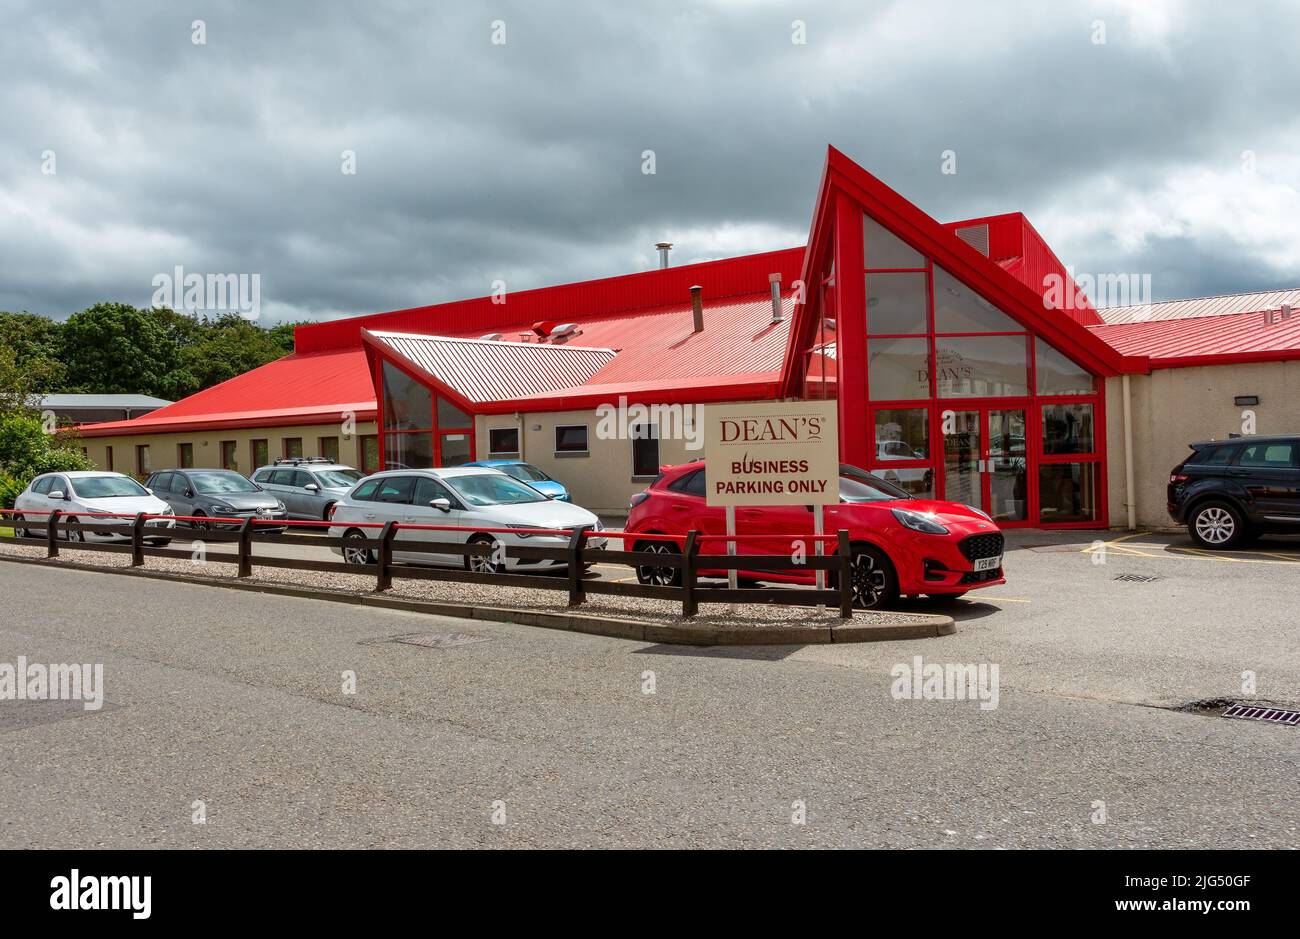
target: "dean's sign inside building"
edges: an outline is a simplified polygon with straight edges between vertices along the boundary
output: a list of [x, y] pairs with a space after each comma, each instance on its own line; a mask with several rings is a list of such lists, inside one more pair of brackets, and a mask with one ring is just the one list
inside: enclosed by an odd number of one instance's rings
[[839, 446], [834, 402], [804, 401], [708, 406], [705, 410], [705, 455], [708, 468], [707, 503], [714, 506], [757, 505], [824, 505], [838, 502]]

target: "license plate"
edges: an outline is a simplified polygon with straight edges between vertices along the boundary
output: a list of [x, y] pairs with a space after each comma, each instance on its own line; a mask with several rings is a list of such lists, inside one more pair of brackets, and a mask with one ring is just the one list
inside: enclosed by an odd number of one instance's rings
[[976, 560], [974, 563], [974, 571], [980, 572], [998, 569], [1002, 563], [1002, 556], [998, 556]]

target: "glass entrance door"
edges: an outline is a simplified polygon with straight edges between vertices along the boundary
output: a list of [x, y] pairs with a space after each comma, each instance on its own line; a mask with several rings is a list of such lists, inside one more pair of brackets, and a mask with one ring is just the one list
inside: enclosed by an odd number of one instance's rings
[[941, 409], [941, 425], [943, 433], [944, 473], [942, 499], [964, 503], [984, 511], [999, 523], [1028, 521], [1028, 454], [1026, 428], [1026, 408], [994, 406], [962, 409]]
[[944, 492], [942, 498], [983, 509], [985, 505], [983, 491], [984, 450], [981, 411], [977, 410], [942, 411], [942, 422], [944, 462]]
[[1024, 521], [1028, 519], [1028, 479], [1025, 408], [987, 409], [988, 447], [986, 464], [989, 492], [989, 500], [985, 509], [996, 522]]

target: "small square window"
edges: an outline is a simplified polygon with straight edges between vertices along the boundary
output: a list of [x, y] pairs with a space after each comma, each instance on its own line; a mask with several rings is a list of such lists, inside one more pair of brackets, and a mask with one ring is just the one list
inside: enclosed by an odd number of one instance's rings
[[489, 428], [489, 456], [504, 455], [514, 455], [519, 453], [519, 429], [515, 427]]
[[584, 454], [588, 452], [588, 425], [560, 425], [555, 428], [555, 453], [560, 454]]

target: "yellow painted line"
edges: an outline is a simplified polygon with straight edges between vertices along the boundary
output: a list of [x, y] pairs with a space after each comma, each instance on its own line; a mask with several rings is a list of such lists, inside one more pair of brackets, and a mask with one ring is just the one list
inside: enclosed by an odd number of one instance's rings
[[[1167, 549], [1171, 552], [1188, 552], [1188, 556], [1199, 559], [1220, 560], [1234, 563], [1288, 565], [1300, 563], [1296, 560], [1266, 560], [1258, 558], [1241, 557], [1224, 555], [1193, 547], [1171, 546]], [[1267, 552], [1250, 552], [1254, 553], [1267, 554]]]
[[[1103, 542], [1101, 548], [1107, 548], [1119, 544], [1122, 542], [1148, 534], [1148, 532], [1143, 531], [1131, 533], [1109, 540]], [[1081, 553], [1093, 553], [1100, 549], [1091, 544], [1086, 547], [1081, 549]]]
[[1028, 598], [1022, 598], [993, 596], [985, 594], [979, 594], [970, 599], [981, 600], [986, 600], [998, 602], [1018, 602], [1029, 603], [1034, 601]]

